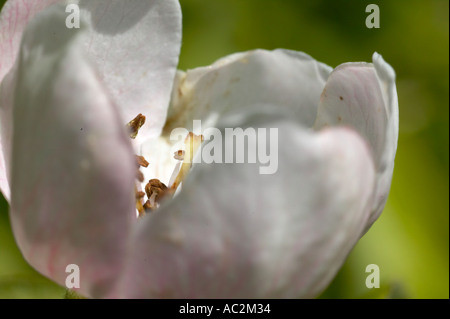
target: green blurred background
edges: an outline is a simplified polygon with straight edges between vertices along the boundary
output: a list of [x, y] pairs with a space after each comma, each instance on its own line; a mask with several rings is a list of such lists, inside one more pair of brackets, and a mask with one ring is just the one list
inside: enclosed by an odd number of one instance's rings
[[[449, 298], [449, 25], [449, 2], [445, 0], [400, 0], [396, 1], [328, 0], [301, 1], [297, 0], [181, 0], [183, 15], [183, 42], [180, 60], [180, 70], [211, 64], [215, 60], [230, 53], [258, 48], [270, 49], [285, 48], [306, 52], [318, 60], [334, 67], [347, 61], [370, 61], [373, 51], [379, 52], [396, 69], [400, 111], [400, 135], [392, 188], [387, 205], [381, 217], [355, 247], [338, 276], [324, 293], [321, 298]], [[37, 274], [23, 259], [15, 244], [9, 224], [7, 203], [1, 197], [0, 202], [0, 298], [62, 298], [65, 290]], [[365, 27], [366, 7], [370, 2], [380, 5], [380, 29], [369, 29]], [[367, 264], [376, 264], [380, 267], [381, 289], [370, 289], [365, 286]]]

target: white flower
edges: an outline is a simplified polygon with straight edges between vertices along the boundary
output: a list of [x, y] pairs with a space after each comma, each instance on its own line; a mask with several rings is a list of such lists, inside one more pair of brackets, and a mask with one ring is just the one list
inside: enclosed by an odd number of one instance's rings
[[[373, 63], [346, 63], [333, 70], [303, 53], [285, 50], [266, 51], [259, 50], [231, 55], [216, 62], [212, 66], [175, 74], [181, 40], [181, 11], [177, 0], [79, 1], [83, 16], [81, 29], [66, 29], [65, 1], [8, 0], [0, 15], [0, 187], [11, 206], [11, 219], [15, 237], [24, 256], [38, 271], [64, 286], [67, 264], [79, 264], [81, 275], [80, 293], [89, 297], [208, 297], [221, 298], [314, 297], [328, 285], [357, 241], [377, 218], [383, 209], [390, 188], [398, 135], [398, 109], [393, 69], [374, 53]], [[136, 176], [135, 151], [140, 151], [151, 160], [146, 176], [160, 167], [166, 177], [168, 164], [164, 143], [173, 128], [184, 127], [189, 130], [196, 119], [223, 130], [228, 127], [278, 128], [278, 171], [271, 175], [260, 175], [258, 164], [197, 164], [190, 173], [177, 196], [164, 202], [158, 210], [139, 219], [135, 218], [134, 184]], [[148, 118], [132, 145], [124, 126], [140, 112]]]

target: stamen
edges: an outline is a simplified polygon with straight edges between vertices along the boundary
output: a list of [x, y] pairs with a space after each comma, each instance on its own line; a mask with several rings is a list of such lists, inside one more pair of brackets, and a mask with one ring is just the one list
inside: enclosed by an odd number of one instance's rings
[[155, 193], [163, 195], [164, 192], [168, 190], [167, 186], [158, 179], [151, 179], [145, 187], [145, 189], [146, 193], [149, 198], [151, 197], [153, 193]]
[[144, 205], [144, 208], [148, 209], [153, 210], [157, 208], [159, 203], [164, 197], [167, 194], [168, 190], [167, 186], [159, 180], [157, 179], [150, 179], [145, 188], [146, 193], [149, 199]]
[[140, 128], [144, 125], [146, 119], [144, 115], [140, 114], [138, 114], [134, 119], [130, 121], [127, 125], [130, 129], [130, 138], [135, 139], [138, 133]]
[[135, 155], [137, 164], [138, 164], [138, 167], [145, 167], [145, 168], [149, 166], [149, 162], [145, 160], [145, 158], [143, 156]]
[[182, 165], [182, 162], [180, 161], [177, 163], [176, 163], [175, 167], [171, 175], [169, 182], [168, 187], [171, 188], [177, 177], [179, 172]]
[[138, 169], [136, 173], [136, 177], [138, 180], [138, 181], [142, 183], [143, 181], [144, 183], [144, 174]]
[[[144, 115], [139, 114], [126, 125], [130, 130], [130, 138], [135, 139], [138, 133], [140, 128], [144, 125], [146, 119]], [[145, 210], [142, 204], [145, 194], [144, 192], [138, 190], [137, 186], [135, 184], [136, 211], [137, 210], [140, 218], [145, 215]], [[137, 167], [136, 174], [136, 178], [140, 183], [144, 182], [144, 174], [140, 171], [139, 167], [148, 167], [149, 163], [145, 160], [146, 159], [142, 156], [135, 155], [136, 159]]]
[[147, 211], [153, 211], [157, 209], [159, 205], [156, 201], [158, 195], [157, 193], [153, 193], [149, 200], [147, 200], [144, 206], [144, 207], [146, 210]]
[[187, 154], [183, 153], [183, 163], [181, 167], [175, 180], [171, 186], [170, 191], [171, 193], [175, 193], [176, 190], [183, 180], [184, 180], [192, 166], [193, 157], [197, 150], [200, 146], [204, 139], [203, 135], [195, 135], [194, 133], [190, 132], [187, 136], [185, 140], [185, 146]]
[[[136, 209], [140, 217], [144, 216], [147, 212], [157, 209], [162, 199], [166, 197], [167, 195], [172, 196], [187, 175], [192, 165], [192, 161], [195, 153], [203, 141], [203, 135], [198, 136], [190, 132], [185, 139], [185, 150], [179, 150], [174, 153], [174, 158], [179, 161], [176, 166], [170, 181], [170, 189], [158, 179], [150, 179], [145, 188], [145, 192], [138, 190], [139, 184], [135, 184], [135, 189]], [[146, 119], [144, 115], [139, 114], [126, 125], [130, 130], [130, 138], [135, 139], [140, 129], [144, 124]], [[137, 168], [136, 173], [137, 181], [141, 183], [144, 182], [144, 175], [140, 170], [141, 167], [147, 168], [150, 164], [143, 156], [135, 155]], [[145, 202], [145, 195], [147, 195], [147, 199]]]
[[177, 150], [179, 151], [174, 152], [174, 159], [182, 161], [184, 160], [185, 151], [181, 150]]
[[156, 198], [157, 200], [158, 193], [154, 192], [151, 196], [149, 200], [149, 202], [152, 208], [153, 207], [157, 207]]

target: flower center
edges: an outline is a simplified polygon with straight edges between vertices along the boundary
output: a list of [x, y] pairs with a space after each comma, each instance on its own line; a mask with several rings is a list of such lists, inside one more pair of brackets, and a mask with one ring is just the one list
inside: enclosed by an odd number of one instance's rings
[[[144, 188], [145, 192], [141, 190], [141, 186], [144, 181], [144, 174], [140, 171], [141, 167], [146, 169], [150, 164], [143, 156], [135, 155], [136, 159], [137, 167], [135, 190], [136, 208], [139, 218], [148, 213], [157, 209], [163, 199], [172, 198], [188, 174], [192, 166], [193, 158], [204, 139], [202, 135], [196, 135], [190, 131], [186, 137], [184, 143], [185, 150], [179, 150], [174, 153], [175, 160], [179, 161], [175, 167], [169, 182], [169, 186], [167, 186], [158, 179], [150, 179]], [[139, 114], [127, 124], [130, 132], [130, 138], [135, 139], [140, 129], [145, 123], [145, 115]]]

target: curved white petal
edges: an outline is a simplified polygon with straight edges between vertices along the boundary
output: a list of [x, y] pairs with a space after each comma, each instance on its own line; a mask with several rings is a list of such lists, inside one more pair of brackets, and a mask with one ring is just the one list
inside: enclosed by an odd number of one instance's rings
[[392, 68], [376, 52], [373, 57], [374, 64], [362, 63], [346, 63], [339, 66], [331, 73], [321, 97], [316, 121], [314, 127], [319, 130], [325, 127], [341, 125], [350, 126], [363, 136], [370, 145], [376, 166], [377, 176], [377, 184], [374, 205], [366, 230], [370, 227], [382, 212], [389, 193], [393, 171], [395, 155], [397, 147], [398, 133], [398, 104], [395, 85], [395, 74]]
[[[287, 119], [267, 121], [256, 116], [251, 126], [261, 128], [279, 128], [279, 148], [278, 171], [272, 175], [259, 175], [259, 164], [197, 164], [185, 182], [178, 196], [141, 221], [136, 230], [133, 247], [127, 259], [128, 265], [114, 296], [124, 297], [185, 298], [243, 298], [314, 297], [324, 289], [336, 273], [363, 230], [369, 214], [374, 183], [374, 169], [369, 149], [359, 135], [349, 129], [335, 128], [316, 133], [304, 130], [294, 121]], [[251, 142], [248, 147], [250, 153], [254, 146]]]
[[87, 51], [94, 59], [101, 79], [119, 107], [124, 119], [129, 121], [142, 112], [147, 118], [146, 123], [139, 132], [136, 141], [138, 145], [150, 137], [158, 137], [165, 122], [181, 44], [181, 9], [178, 0], [130, 0], [126, 1], [118, 0], [98, 1], [80, 0], [80, 5], [85, 11], [88, 20], [92, 26], [90, 39], [86, 44]]
[[12, 104], [14, 88], [16, 76], [16, 72], [11, 72], [5, 76], [0, 84], [0, 190], [3, 194], [8, 203], [10, 199], [10, 167], [9, 169], [12, 141]]
[[202, 120], [203, 128], [214, 126], [218, 118], [228, 113], [245, 108], [245, 112], [258, 110], [262, 113], [286, 113], [304, 126], [311, 127], [316, 117], [317, 107], [320, 96], [331, 68], [314, 60], [305, 53], [279, 49], [273, 51], [257, 50], [234, 54], [221, 59], [210, 66], [178, 73], [176, 78], [166, 126], [163, 131], [168, 135], [172, 129], [179, 127], [185, 127], [192, 130], [192, 120]]
[[[90, 26], [89, 36], [85, 38], [84, 46], [96, 66], [97, 74], [120, 111], [125, 124], [139, 113], [146, 115], [148, 121], [141, 130], [136, 140], [136, 146], [147, 138], [158, 136], [164, 124], [180, 50], [181, 38], [181, 12], [178, 0], [131, 0], [127, 1], [115, 0], [92, 1], [86, 0], [67, 1], [63, 0], [8, 0], [0, 14], [0, 96], [0, 189], [8, 196], [7, 172], [9, 168], [10, 146], [12, 129], [11, 120], [12, 97], [10, 88], [14, 83], [2, 83], [5, 77], [11, 70], [16, 60], [24, 29], [35, 15], [54, 3], [70, 3], [79, 4], [85, 23]], [[66, 17], [70, 15], [65, 6], [60, 6]], [[55, 29], [66, 28], [65, 20], [61, 25], [55, 26]], [[45, 38], [51, 37], [53, 33], [50, 30], [49, 34], [41, 35]]]
[[[130, 227], [135, 215], [133, 190], [136, 166], [131, 144], [117, 110], [100, 82], [83, 49], [86, 34], [81, 31], [55, 27], [66, 19], [61, 7], [54, 7], [42, 13], [27, 27], [18, 63], [17, 84], [15, 89], [12, 170], [11, 220], [15, 237], [23, 255], [34, 268], [62, 285], [66, 285], [66, 267], [70, 264], [78, 265], [80, 272], [80, 293], [86, 296], [99, 296], [110, 290], [122, 268]], [[52, 37], [46, 36], [50, 32], [54, 33]]]
[[386, 138], [385, 147], [380, 162], [380, 166], [377, 173], [378, 177], [377, 180], [376, 199], [374, 207], [365, 231], [373, 224], [383, 211], [390, 190], [394, 167], [394, 162], [398, 145], [399, 125], [399, 113], [398, 100], [395, 79], [396, 77], [395, 72], [391, 66], [383, 60], [382, 56], [374, 52], [373, 59], [373, 64], [377, 74], [388, 116], [386, 128]]

